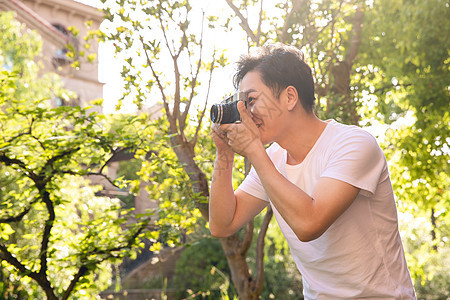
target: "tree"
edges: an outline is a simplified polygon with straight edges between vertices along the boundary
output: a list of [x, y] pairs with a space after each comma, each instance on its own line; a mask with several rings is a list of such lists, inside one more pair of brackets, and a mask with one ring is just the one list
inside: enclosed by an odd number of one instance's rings
[[[435, 271], [433, 266], [437, 256], [448, 252], [449, 192], [448, 188], [450, 181], [448, 164], [449, 154], [449, 144], [448, 125], [450, 121], [448, 88], [450, 75], [449, 58], [450, 43], [445, 36], [449, 36], [448, 1], [384, 1], [374, 1], [374, 6], [367, 17], [368, 21], [364, 33], [366, 37], [360, 62], [360, 80], [366, 84], [360, 90], [366, 92], [371, 91], [371, 97], [364, 97], [373, 108], [372, 112], [364, 111], [369, 124], [383, 124], [387, 128], [385, 140], [388, 159], [390, 160], [393, 183], [400, 209], [420, 219], [427, 215], [430, 231], [426, 244], [418, 245], [416, 240], [424, 240], [423, 236], [412, 229], [405, 239], [410, 269], [417, 288], [421, 285], [426, 285]], [[448, 274], [448, 269], [440, 271]]]
[[143, 116], [131, 117], [111, 131], [105, 118], [87, 108], [65, 106], [51, 108], [47, 101], [59, 95], [69, 101], [73, 94], [62, 89], [61, 82], [55, 74], [45, 74], [39, 78], [39, 68], [34, 60], [40, 49], [41, 42], [36, 33], [26, 30], [14, 19], [12, 13], [0, 13], [0, 26], [2, 33], [0, 40], [0, 160], [0, 273], [3, 281], [0, 289], [5, 299], [12, 299], [11, 290], [24, 297], [42, 298], [43, 293], [49, 299], [75, 299], [97, 294], [100, 289], [106, 287], [110, 279], [109, 265], [133, 254], [139, 248], [143, 235], [156, 241], [158, 233], [150, 230], [158, 225], [151, 225], [151, 214], [136, 217], [129, 211], [123, 210], [119, 200], [96, 196], [99, 187], [92, 186], [87, 177], [101, 177], [118, 187], [124, 184], [120, 179], [113, 180], [106, 175], [107, 164], [120, 154], [129, 153], [146, 156], [149, 143], [140, 134], [145, 131], [151, 137], [153, 125]]

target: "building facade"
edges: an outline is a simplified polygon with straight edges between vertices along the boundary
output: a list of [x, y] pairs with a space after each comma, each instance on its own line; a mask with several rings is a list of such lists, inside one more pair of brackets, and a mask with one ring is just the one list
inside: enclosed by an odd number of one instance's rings
[[[95, 40], [85, 42], [84, 37], [87, 36], [89, 30], [94, 30], [98, 29], [103, 19], [103, 12], [93, 7], [71, 0], [0, 0], [0, 11], [14, 11], [18, 20], [28, 28], [37, 31], [42, 38], [43, 46], [42, 52], [39, 58], [43, 66], [43, 72], [54, 72], [60, 75], [65, 88], [78, 94], [75, 99], [52, 99], [54, 105], [77, 105], [84, 106], [92, 100], [103, 97], [103, 85], [98, 78], [98, 45]], [[71, 27], [80, 32], [76, 36], [72, 34]], [[71, 65], [76, 61], [80, 62], [76, 67]], [[90, 29], [85, 25], [90, 24]], [[89, 56], [91, 62], [87, 61]], [[90, 46], [85, 46], [87, 42]]]

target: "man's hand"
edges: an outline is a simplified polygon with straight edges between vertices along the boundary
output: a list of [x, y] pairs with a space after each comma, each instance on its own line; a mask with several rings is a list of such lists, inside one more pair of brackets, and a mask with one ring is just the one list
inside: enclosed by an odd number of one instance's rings
[[221, 129], [220, 125], [215, 123], [211, 125], [211, 132], [214, 143], [215, 143], [217, 152], [221, 153], [224, 152], [232, 152], [232, 150], [228, 144], [228, 139], [225, 131]]
[[230, 146], [233, 151], [243, 156], [247, 157], [253, 153], [256, 149], [262, 147], [259, 130], [253, 121], [251, 116], [248, 112], [245, 106], [243, 101], [239, 101], [237, 105], [238, 110], [241, 116], [241, 122], [233, 124], [225, 124], [220, 126], [220, 128], [226, 135], [227, 144]]

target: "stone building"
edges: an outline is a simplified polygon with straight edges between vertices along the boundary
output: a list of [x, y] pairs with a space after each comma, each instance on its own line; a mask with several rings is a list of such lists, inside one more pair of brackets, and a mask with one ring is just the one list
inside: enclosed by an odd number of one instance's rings
[[[16, 18], [30, 29], [36, 30], [42, 38], [43, 42], [42, 54], [40, 59], [44, 67], [42, 71], [55, 72], [61, 76], [65, 88], [78, 94], [76, 99], [70, 99], [70, 103], [65, 99], [53, 99], [55, 105], [84, 105], [94, 99], [103, 98], [103, 84], [98, 81], [98, 60], [97, 56], [98, 46], [95, 41], [89, 42], [90, 46], [87, 50], [83, 37], [87, 35], [88, 31], [98, 29], [103, 19], [103, 13], [96, 8], [71, 0], [0, 0], [0, 11], [15, 11]], [[75, 68], [70, 65], [74, 60], [68, 55], [69, 49], [74, 51], [75, 57], [79, 59], [80, 66]], [[70, 26], [79, 30], [79, 34], [75, 37], [70, 30]], [[80, 51], [84, 51], [86, 55], [77, 57]], [[91, 54], [90, 58], [95, 58], [89, 63], [86, 58]], [[90, 23], [90, 30], [85, 26]]]

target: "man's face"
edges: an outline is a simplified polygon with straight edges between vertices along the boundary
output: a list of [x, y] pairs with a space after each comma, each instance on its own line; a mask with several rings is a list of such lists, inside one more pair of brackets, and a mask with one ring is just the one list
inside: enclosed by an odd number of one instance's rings
[[247, 94], [247, 108], [251, 115], [253, 120], [260, 132], [261, 140], [264, 145], [277, 140], [278, 131], [282, 126], [282, 118], [283, 111], [279, 99], [276, 99], [269, 87], [262, 82], [260, 73], [256, 71], [253, 71], [246, 74], [242, 80], [239, 89]]

